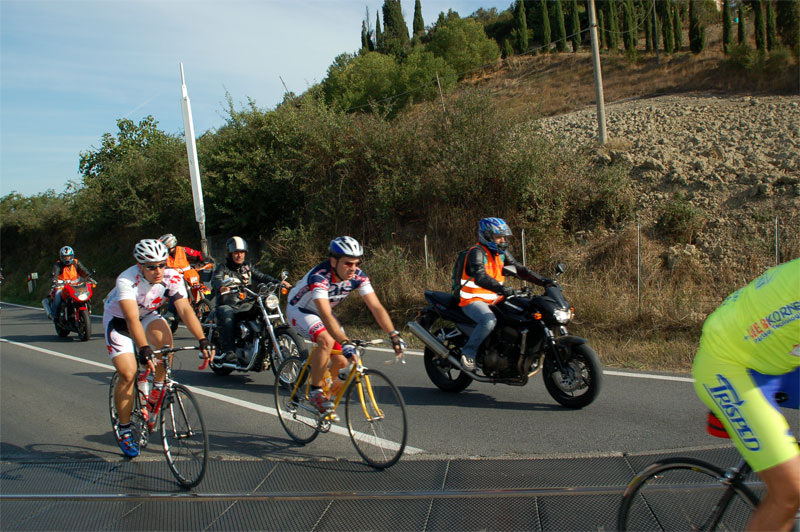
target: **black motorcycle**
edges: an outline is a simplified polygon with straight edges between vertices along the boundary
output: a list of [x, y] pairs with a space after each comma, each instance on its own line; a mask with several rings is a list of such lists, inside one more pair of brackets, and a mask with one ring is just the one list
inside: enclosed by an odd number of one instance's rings
[[[536, 295], [527, 287], [491, 306], [497, 318], [497, 325], [481, 346], [476, 358], [476, 367], [472, 372], [460, 364], [461, 349], [466, 343], [476, 324], [459, 308], [459, 298], [448, 292], [425, 291], [425, 298], [430, 304], [421, 311], [416, 319], [408, 324], [411, 332], [425, 344], [424, 363], [427, 374], [433, 383], [442, 390], [456, 393], [462, 391], [473, 381], [524, 386], [532, 376], [541, 370], [547, 391], [558, 403], [569, 408], [581, 408], [591, 403], [597, 396], [601, 388], [603, 371], [598, 356], [585, 339], [567, 334], [566, 326], [574, 316], [573, 310], [563, 295], [560, 284], [554, 281], [544, 288], [544, 294]], [[514, 275], [517, 269], [512, 266], [505, 266], [504, 274]], [[559, 263], [556, 275], [563, 273], [565, 266]]]
[[[249, 372], [258, 372], [271, 369], [274, 375], [281, 363], [289, 357], [298, 357], [304, 361], [309, 354], [305, 342], [295, 329], [287, 323], [281, 310], [279, 294], [284, 293], [281, 282], [260, 284], [255, 292], [244, 285], [238, 285], [228, 279], [223, 285], [231, 289], [230, 293], [238, 293], [238, 297], [243, 301], [251, 299], [258, 310], [255, 316], [235, 322], [234, 349], [237, 356], [237, 362], [225, 362], [215, 357], [210, 364], [211, 369], [218, 375], [224, 376], [236, 371]], [[202, 325], [208, 339], [215, 347], [217, 354], [221, 353], [220, 336], [216, 321], [216, 313], [212, 311]], [[281, 281], [288, 276], [288, 272], [282, 272]]]

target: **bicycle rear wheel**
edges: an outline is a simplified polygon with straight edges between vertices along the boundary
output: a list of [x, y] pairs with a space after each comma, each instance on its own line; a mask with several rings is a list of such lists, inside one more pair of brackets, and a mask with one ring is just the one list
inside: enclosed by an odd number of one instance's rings
[[295, 441], [302, 444], [311, 443], [318, 435], [316, 410], [305, 397], [306, 388], [305, 383], [311, 368], [303, 370], [304, 361], [297, 357], [290, 357], [281, 364], [277, 371], [274, 388], [276, 408], [279, 420], [289, 436]]
[[381, 372], [371, 369], [366, 369], [348, 388], [345, 408], [347, 424], [351, 439], [357, 451], [370, 466], [378, 468], [386, 468], [397, 462], [405, 449], [407, 437], [407, 421], [404, 401], [397, 387]]
[[758, 505], [758, 498], [739, 481], [728, 487], [720, 481], [724, 475], [723, 470], [709, 463], [691, 458], [672, 458], [653, 463], [635, 477], [626, 489], [618, 511], [618, 527], [619, 531], [652, 530], [670, 531], [675, 530], [708, 531], [713, 530], [744, 530], [752, 510]]
[[[140, 395], [138, 390], [134, 390], [134, 403], [131, 414], [131, 431], [134, 439], [138, 444], [141, 449], [146, 447], [149, 440], [148, 433], [145, 427], [146, 421], [142, 413]], [[115, 396], [115, 390], [119, 377], [117, 372], [115, 371], [112, 376], [109, 388], [109, 411], [112, 430], [117, 441], [119, 441], [119, 422], [116, 409]]]
[[160, 423], [162, 443], [169, 468], [180, 483], [187, 488], [195, 487], [202, 479], [207, 468], [209, 447], [208, 437], [198, 403], [189, 390], [182, 385], [174, 384], [162, 401]]

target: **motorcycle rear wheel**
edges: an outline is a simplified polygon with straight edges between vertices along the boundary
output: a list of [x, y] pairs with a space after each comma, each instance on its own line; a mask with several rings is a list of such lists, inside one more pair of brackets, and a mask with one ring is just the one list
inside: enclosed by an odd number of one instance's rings
[[549, 354], [545, 357], [542, 374], [546, 388], [550, 394], [557, 402], [566, 407], [576, 409], [582, 408], [592, 403], [600, 392], [602, 381], [602, 368], [597, 353], [587, 344], [569, 346], [559, 346], [561, 359], [566, 371], [562, 375], [553, 357]]
[[88, 310], [82, 310], [80, 313], [80, 320], [78, 326], [78, 336], [81, 341], [88, 341], [91, 337], [91, 319]]
[[[426, 372], [433, 384], [443, 391], [451, 393], [458, 393], [467, 388], [473, 379], [466, 373], [460, 370], [438, 355], [431, 348], [426, 347], [424, 353], [424, 364]], [[436, 337], [441, 341], [456, 329], [444, 327], [437, 330], [430, 330], [431, 334]]]

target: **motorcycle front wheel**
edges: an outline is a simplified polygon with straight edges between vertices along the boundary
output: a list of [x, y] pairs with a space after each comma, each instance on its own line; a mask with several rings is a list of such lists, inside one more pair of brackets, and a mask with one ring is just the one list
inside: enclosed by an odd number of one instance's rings
[[88, 310], [82, 310], [80, 313], [80, 320], [78, 326], [78, 336], [81, 341], [88, 341], [91, 337], [91, 319]]
[[59, 337], [67, 337], [71, 332], [69, 328], [64, 327], [60, 324], [62, 315], [60, 311], [55, 315], [54, 314], [53, 319], [56, 332]]
[[279, 368], [283, 362], [292, 357], [296, 357], [305, 362], [309, 354], [304, 340], [295, 329], [288, 325], [283, 325], [275, 328], [274, 332], [278, 344], [279, 358], [274, 349], [270, 349], [269, 355], [272, 372], [277, 377]]
[[582, 408], [593, 402], [599, 393], [602, 382], [602, 368], [597, 353], [587, 344], [582, 344], [573, 346], [561, 345], [557, 346], [564, 369], [563, 373], [551, 354], [546, 354], [542, 374], [546, 388], [550, 394], [557, 402], [566, 407], [575, 409]]

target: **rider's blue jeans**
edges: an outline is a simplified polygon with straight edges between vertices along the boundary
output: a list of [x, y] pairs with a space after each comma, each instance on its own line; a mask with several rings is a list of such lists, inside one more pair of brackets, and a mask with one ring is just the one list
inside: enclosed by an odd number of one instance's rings
[[477, 301], [462, 307], [463, 312], [469, 317], [476, 322], [476, 326], [465, 345], [462, 349], [462, 353], [469, 358], [475, 358], [479, 348], [482, 343], [495, 327], [497, 321], [495, 316], [488, 304], [482, 301]]

